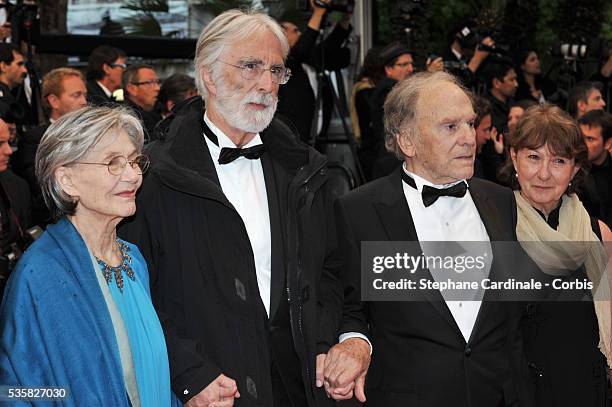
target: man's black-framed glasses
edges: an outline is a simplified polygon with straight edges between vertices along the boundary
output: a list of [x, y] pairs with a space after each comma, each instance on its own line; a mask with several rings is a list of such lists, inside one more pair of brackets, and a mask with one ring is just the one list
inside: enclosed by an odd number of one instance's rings
[[133, 160], [129, 160], [125, 157], [120, 155], [115, 157], [111, 158], [109, 162], [105, 163], [81, 162], [76, 162], [77, 164], [94, 165], [102, 165], [107, 166], [109, 173], [113, 175], [119, 175], [123, 174], [128, 163], [132, 169], [136, 170], [140, 174], [144, 174], [147, 170], [149, 168], [150, 162], [149, 158], [145, 155], [142, 154], [137, 156]]
[[246, 80], [257, 80], [264, 72], [269, 71], [272, 75], [274, 83], [281, 85], [286, 84], [289, 80], [291, 76], [291, 70], [281, 65], [275, 65], [269, 68], [261, 67], [261, 64], [253, 62], [246, 62], [239, 65], [233, 64], [220, 60], [219, 61], [227, 65], [240, 69], [242, 78]]
[[157, 80], [152, 80], [137, 82], [130, 82], [134, 85], [139, 86], [150, 86], [159, 85], [161, 84], [161, 80], [159, 79], [155, 79]]
[[108, 65], [112, 68], [116, 68], [118, 67], [124, 69], [124, 70], [127, 69], [127, 64], [123, 63], [112, 63]]

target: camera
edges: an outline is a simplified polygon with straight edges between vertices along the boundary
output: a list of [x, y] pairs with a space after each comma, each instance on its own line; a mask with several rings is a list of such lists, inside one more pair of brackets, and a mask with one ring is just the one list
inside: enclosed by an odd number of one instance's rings
[[2, 280], [6, 281], [11, 272], [13, 271], [17, 263], [22, 256], [27, 247], [42, 235], [43, 231], [41, 227], [35, 225], [34, 227], [27, 229], [23, 235], [3, 248], [0, 253], [0, 285], [4, 284]]
[[[324, 2], [320, 0], [313, 0], [317, 7], [325, 8], [329, 11], [336, 11], [344, 13], [352, 13], [354, 9], [355, 4], [355, 0], [332, 0], [329, 4]], [[307, 12], [310, 10], [310, 5], [309, 0], [298, 0], [298, 9]]]
[[551, 53], [553, 56], [562, 57], [568, 60], [577, 60], [591, 59], [607, 60], [612, 53], [612, 44], [604, 40], [595, 39], [589, 43], [584, 42], [580, 43], [563, 43], [557, 40], [552, 47]]

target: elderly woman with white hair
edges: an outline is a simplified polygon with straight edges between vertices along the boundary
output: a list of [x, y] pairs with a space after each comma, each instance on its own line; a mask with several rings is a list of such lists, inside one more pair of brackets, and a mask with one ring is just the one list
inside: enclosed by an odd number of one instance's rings
[[[148, 158], [142, 154], [143, 130], [138, 120], [124, 109], [86, 107], [64, 116], [49, 127], [40, 143], [36, 159], [36, 172], [46, 204], [57, 221], [26, 252], [9, 281], [0, 312], [0, 383], [21, 390], [0, 395], [6, 398], [35, 403], [42, 397], [62, 400], [65, 405], [86, 406], [167, 406], [177, 401], [170, 389], [169, 367], [164, 334], [149, 295], [149, 282], [146, 264], [137, 247], [118, 238], [115, 229], [121, 220], [136, 213], [135, 197], [149, 164]], [[55, 388], [45, 392], [22, 391], [35, 388]]]

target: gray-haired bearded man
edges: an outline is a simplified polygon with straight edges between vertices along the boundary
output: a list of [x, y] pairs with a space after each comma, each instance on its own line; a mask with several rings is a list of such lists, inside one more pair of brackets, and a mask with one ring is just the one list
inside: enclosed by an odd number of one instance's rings
[[148, 153], [154, 163], [138, 198], [138, 214], [122, 231], [139, 246], [148, 261], [152, 294], [165, 330], [171, 368], [172, 389], [191, 406], [316, 406], [329, 401], [315, 385], [317, 360], [322, 378], [322, 356], [335, 341], [342, 294], [338, 283], [334, 224], [327, 186], [326, 161], [320, 154], [300, 143], [291, 129], [274, 119], [278, 90], [291, 76], [284, 64], [289, 47], [281, 27], [268, 16], [231, 10], [219, 15], [204, 29], [198, 41], [195, 59], [197, 86], [205, 102], [194, 98], [179, 106], [160, 126], [159, 142], [152, 143]]

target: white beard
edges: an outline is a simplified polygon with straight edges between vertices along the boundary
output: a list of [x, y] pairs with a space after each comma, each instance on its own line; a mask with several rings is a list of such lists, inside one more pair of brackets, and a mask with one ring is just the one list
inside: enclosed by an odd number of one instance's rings
[[[250, 92], [241, 100], [236, 100], [239, 98], [238, 89], [235, 90], [229, 89], [221, 74], [216, 83], [217, 94], [215, 99], [217, 111], [231, 126], [243, 131], [250, 133], [258, 133], [264, 130], [269, 125], [273, 118], [277, 107], [278, 98], [270, 93], [262, 93], [255, 91]], [[267, 106], [261, 110], [255, 110], [248, 103], [255, 103]]]

